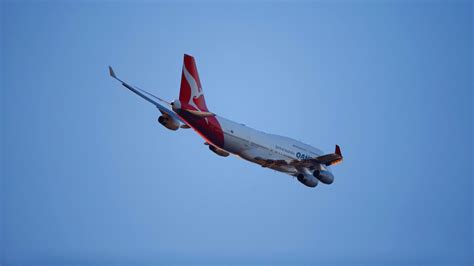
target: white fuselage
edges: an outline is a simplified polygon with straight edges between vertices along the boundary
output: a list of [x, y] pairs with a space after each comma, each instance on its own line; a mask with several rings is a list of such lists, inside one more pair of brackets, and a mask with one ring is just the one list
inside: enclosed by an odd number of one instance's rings
[[[287, 137], [271, 134], [256, 130], [247, 126], [229, 120], [222, 117], [216, 116], [222, 128], [224, 135], [224, 145], [223, 149], [244, 159], [258, 164], [263, 165], [270, 160], [274, 161], [279, 160], [283, 160], [287, 161], [313, 158], [324, 154], [321, 150], [301, 142]], [[283, 166], [268, 166], [269, 168], [292, 175], [303, 172], [310, 174], [313, 169], [298, 169], [289, 165]], [[321, 165], [319, 170], [329, 170], [327, 166]]]

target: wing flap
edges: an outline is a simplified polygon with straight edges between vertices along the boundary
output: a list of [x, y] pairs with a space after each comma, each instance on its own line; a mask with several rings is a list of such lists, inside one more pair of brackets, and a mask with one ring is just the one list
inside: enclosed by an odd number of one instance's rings
[[279, 167], [288, 165], [288, 163], [284, 160], [280, 160], [264, 159], [260, 157], [256, 157], [255, 160], [259, 164], [263, 167], [265, 168], [278, 166]]

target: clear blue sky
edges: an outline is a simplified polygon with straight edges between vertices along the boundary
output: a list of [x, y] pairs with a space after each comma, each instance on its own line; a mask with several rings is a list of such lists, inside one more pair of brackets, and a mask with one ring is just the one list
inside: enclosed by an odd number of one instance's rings
[[[420, 264], [473, 265], [472, 105], [472, 54], [473, 8], [469, 2], [351, 2], [300, 4], [128, 4], [123, 2], [83, 3], [73, 1], [61, 4], [1, 3], [1, 12], [1, 233], [2, 265], [29, 264], [156, 264], [263, 263]], [[334, 168], [336, 179], [333, 185], [309, 189], [290, 177], [232, 157], [220, 158], [208, 150], [200, 137], [190, 130], [168, 131], [156, 122], [159, 113], [154, 107], [127, 91], [108, 76], [107, 65], [114, 66], [119, 76], [170, 101], [177, 97], [183, 53], [195, 55], [209, 108], [220, 115], [268, 132], [290, 136], [330, 152], [338, 142], [345, 156], [344, 163]]]

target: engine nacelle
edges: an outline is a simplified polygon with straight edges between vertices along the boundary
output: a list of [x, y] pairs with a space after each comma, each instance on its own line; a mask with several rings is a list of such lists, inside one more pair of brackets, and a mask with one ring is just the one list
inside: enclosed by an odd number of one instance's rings
[[316, 170], [313, 172], [313, 176], [315, 177], [323, 183], [326, 184], [332, 184], [334, 180], [334, 176], [333, 175], [330, 171], [324, 170]]
[[168, 116], [160, 116], [157, 121], [165, 127], [171, 130], [176, 131], [180, 126], [180, 122]]
[[182, 105], [181, 104], [180, 100], [176, 99], [177, 100], [174, 100], [171, 104], [173, 111], [178, 112], [176, 111], [180, 110]]
[[215, 153], [220, 156], [225, 157], [229, 156], [229, 153], [212, 145], [209, 145], [209, 149]]
[[298, 181], [305, 185], [309, 187], [316, 187], [318, 183], [318, 179], [310, 175], [305, 175], [300, 173], [296, 176]]

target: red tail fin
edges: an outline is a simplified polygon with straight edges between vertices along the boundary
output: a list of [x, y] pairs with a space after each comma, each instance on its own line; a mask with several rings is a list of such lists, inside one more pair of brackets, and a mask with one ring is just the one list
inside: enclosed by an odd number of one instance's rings
[[181, 82], [180, 93], [179, 99], [184, 109], [185, 108], [196, 109], [197, 111], [201, 111], [208, 112], [203, 92], [194, 58], [192, 56], [185, 54], [184, 57]]

